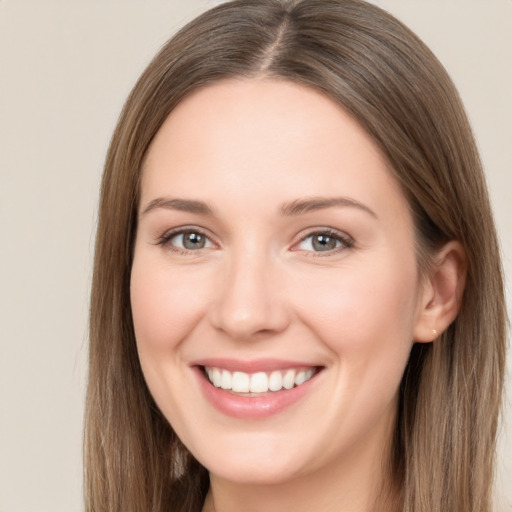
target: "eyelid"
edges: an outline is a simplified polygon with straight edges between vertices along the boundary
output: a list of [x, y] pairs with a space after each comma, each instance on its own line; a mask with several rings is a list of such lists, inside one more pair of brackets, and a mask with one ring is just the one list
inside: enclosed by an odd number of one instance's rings
[[[191, 225], [186, 225], [170, 229], [160, 236], [156, 238], [155, 245], [159, 245], [164, 247], [173, 252], [188, 254], [199, 252], [201, 249], [190, 250], [185, 248], [178, 247], [170, 243], [173, 238], [180, 235], [188, 233], [198, 233], [205, 237], [214, 246], [218, 248], [218, 244], [207, 230], [197, 226]], [[203, 248], [204, 249], [211, 249], [211, 247]]]
[[[308, 254], [308, 256], [315, 257], [328, 256], [342, 252], [353, 247], [355, 242], [353, 238], [346, 233], [336, 229], [327, 227], [320, 227], [304, 230], [298, 234], [290, 249], [292, 251], [301, 251]], [[203, 235], [214, 247], [219, 248], [219, 244], [215, 240], [208, 230], [195, 225], [186, 225], [170, 229], [160, 236], [156, 238], [155, 245], [166, 247], [169, 251], [185, 254], [199, 253], [201, 249], [192, 250], [183, 248], [170, 244], [170, 241], [175, 237], [181, 234], [192, 233], [197, 233]], [[341, 243], [341, 246], [330, 250], [322, 251], [305, 250], [298, 248], [298, 245], [314, 235], [326, 235], [335, 239]], [[204, 249], [211, 249], [211, 247], [203, 248]]]
[[[346, 233], [332, 228], [320, 227], [318, 228], [312, 228], [306, 232], [302, 232], [296, 237], [299, 239], [294, 242], [291, 248], [292, 251], [302, 251], [312, 257], [332, 256], [333, 254], [337, 254], [353, 247], [355, 243], [354, 239]], [[298, 248], [298, 245], [314, 235], [326, 235], [334, 238], [341, 243], [341, 246], [331, 250], [321, 251], [306, 250]]]

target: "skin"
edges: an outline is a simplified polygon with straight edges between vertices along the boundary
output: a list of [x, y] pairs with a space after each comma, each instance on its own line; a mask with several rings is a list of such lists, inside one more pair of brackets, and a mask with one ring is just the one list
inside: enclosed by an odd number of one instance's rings
[[[397, 409], [397, 391], [413, 342], [432, 340], [455, 314], [459, 255], [452, 245], [439, 259], [439, 270], [429, 282], [421, 282], [415, 253], [414, 230], [407, 202], [379, 149], [359, 124], [330, 99], [309, 88], [283, 81], [261, 79], [224, 81], [195, 92], [179, 104], [159, 130], [149, 150], [142, 176], [140, 207], [131, 282], [131, 299], [139, 357], [145, 377], [158, 406], [189, 450], [210, 472], [211, 486], [204, 510], [230, 511], [369, 511], [382, 488], [389, 488], [389, 450]], [[249, 360], [265, 358], [306, 361], [323, 368], [299, 402], [270, 417], [257, 420], [234, 418], [220, 412], [204, 397], [190, 363], [211, 356]], [[282, 206], [302, 199], [344, 197], [363, 206], [334, 205], [291, 215], [282, 214]], [[182, 251], [183, 236], [165, 237], [172, 229], [184, 227], [207, 237], [204, 248]], [[202, 201], [212, 209], [211, 214], [162, 206], [162, 198]], [[328, 230], [340, 237], [333, 250], [315, 251], [310, 234]]]

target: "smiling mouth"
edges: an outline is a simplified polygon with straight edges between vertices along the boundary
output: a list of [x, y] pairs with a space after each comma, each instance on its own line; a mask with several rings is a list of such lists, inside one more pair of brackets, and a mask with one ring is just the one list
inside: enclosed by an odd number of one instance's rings
[[319, 372], [320, 368], [316, 367], [302, 368], [291, 368], [269, 372], [262, 372], [248, 373], [240, 371], [230, 371], [222, 368], [210, 366], [204, 366], [203, 371], [205, 376], [214, 387], [230, 392], [247, 396], [260, 396], [265, 393], [287, 390], [300, 386], [310, 380]]

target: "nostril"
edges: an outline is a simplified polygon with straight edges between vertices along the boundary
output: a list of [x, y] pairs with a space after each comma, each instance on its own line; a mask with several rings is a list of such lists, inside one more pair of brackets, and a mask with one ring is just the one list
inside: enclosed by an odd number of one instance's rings
[[289, 324], [289, 319], [286, 311], [277, 304], [273, 305], [269, 303], [263, 304], [245, 305], [241, 303], [221, 304], [217, 310], [211, 310], [212, 324], [216, 330], [223, 332], [227, 334], [234, 339], [239, 340], [248, 340], [265, 338], [283, 332]]

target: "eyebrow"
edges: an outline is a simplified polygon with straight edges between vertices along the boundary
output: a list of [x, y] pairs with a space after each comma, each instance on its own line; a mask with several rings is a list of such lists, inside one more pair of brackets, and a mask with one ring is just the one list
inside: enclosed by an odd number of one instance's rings
[[310, 198], [300, 199], [284, 204], [281, 208], [281, 213], [285, 216], [294, 216], [306, 213], [334, 207], [350, 207], [359, 209], [369, 214], [376, 219], [378, 218], [375, 212], [366, 205], [348, 197], [334, 197], [330, 198], [318, 197], [314, 197]]
[[[349, 207], [356, 208], [370, 214], [373, 218], [378, 218], [375, 212], [366, 205], [348, 197], [334, 197], [330, 198], [318, 197], [299, 199], [283, 204], [280, 209], [282, 216], [296, 216], [307, 213], [335, 207]], [[175, 210], [207, 216], [214, 216], [214, 210], [205, 202], [197, 200], [174, 198], [159, 197], [149, 202], [148, 206], [140, 213], [144, 215], [155, 209], [161, 208]]]
[[192, 213], [208, 216], [213, 216], [213, 209], [206, 203], [202, 201], [185, 199], [159, 197], [151, 201], [141, 214], [144, 215], [155, 209], [160, 208], [176, 210]]

